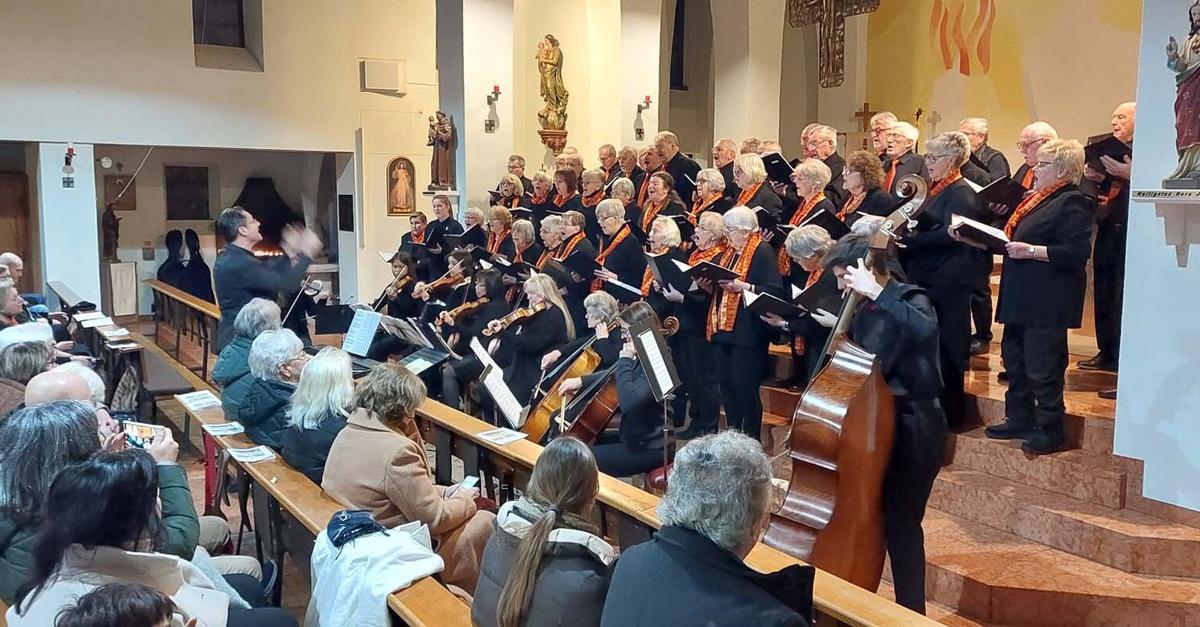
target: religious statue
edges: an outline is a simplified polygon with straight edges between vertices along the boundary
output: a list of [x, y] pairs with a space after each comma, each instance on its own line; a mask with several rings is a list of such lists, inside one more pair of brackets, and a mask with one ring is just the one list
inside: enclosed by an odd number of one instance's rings
[[538, 66], [540, 81], [540, 95], [546, 105], [536, 113], [542, 130], [538, 132], [543, 142], [555, 155], [559, 154], [565, 146], [567, 133], [565, 129], [567, 118], [566, 110], [570, 94], [565, 87], [562, 77], [563, 55], [557, 39], [552, 34], [546, 34], [537, 47], [538, 51], [535, 56]]
[[[1200, 0], [1193, 0], [1189, 7], [1189, 34], [1181, 47], [1174, 37], [1170, 37], [1166, 49], [1167, 67], [1176, 73], [1177, 95], [1175, 104], [1176, 124], [1176, 144], [1179, 161], [1177, 169], [1167, 177], [1163, 187], [1181, 187], [1180, 183], [1190, 182], [1189, 188], [1200, 187]], [[1173, 181], [1174, 185], [1167, 185], [1167, 181]]]
[[453, 190], [455, 185], [455, 174], [454, 145], [456, 141], [456, 130], [452, 120], [443, 111], [437, 111], [436, 116], [429, 117], [428, 146], [433, 146], [430, 183], [428, 187], [429, 191], [438, 191]]
[[390, 178], [388, 192], [388, 215], [401, 215], [412, 213], [415, 208], [415, 188], [410, 161], [403, 157], [398, 157], [389, 164]]
[[120, 219], [116, 215], [113, 209], [113, 203], [108, 203], [105, 207], [102, 217], [101, 225], [102, 237], [102, 261], [107, 262], [114, 263], [119, 261], [117, 254], [120, 227], [119, 225]]

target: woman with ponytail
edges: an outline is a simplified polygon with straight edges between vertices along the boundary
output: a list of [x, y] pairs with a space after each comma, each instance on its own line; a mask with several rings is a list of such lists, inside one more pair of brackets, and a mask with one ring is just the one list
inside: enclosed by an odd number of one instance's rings
[[501, 507], [496, 523], [496, 530], [486, 548], [472, 606], [472, 622], [481, 627], [532, 627], [569, 624], [581, 627], [599, 624], [616, 553], [591, 522], [598, 485], [598, 468], [589, 447], [573, 437], [562, 437], [551, 442], [539, 456], [524, 496]]

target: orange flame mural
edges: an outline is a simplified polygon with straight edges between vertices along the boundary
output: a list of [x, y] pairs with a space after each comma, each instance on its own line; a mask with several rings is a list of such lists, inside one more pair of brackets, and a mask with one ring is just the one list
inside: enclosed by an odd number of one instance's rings
[[990, 69], [991, 57], [991, 37], [997, 9], [995, 0], [977, 0], [978, 10], [973, 23], [965, 35], [963, 26], [967, 0], [934, 0], [930, 18], [929, 28], [932, 42], [939, 47], [941, 56], [945, 69], [954, 69], [956, 60], [959, 72], [966, 76], [972, 75], [972, 50], [980, 73], [987, 73]]

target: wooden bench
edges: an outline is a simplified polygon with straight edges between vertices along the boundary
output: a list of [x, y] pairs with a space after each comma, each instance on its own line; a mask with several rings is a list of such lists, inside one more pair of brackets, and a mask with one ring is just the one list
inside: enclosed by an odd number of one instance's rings
[[156, 329], [155, 340], [163, 336], [157, 332], [159, 323], [165, 324], [174, 330], [175, 339], [172, 348], [175, 361], [182, 363], [180, 353], [183, 331], [194, 326], [195, 330], [189, 332], [198, 339], [201, 351], [201, 364], [197, 367], [188, 367], [192, 371], [207, 379], [212, 340], [216, 333], [216, 327], [222, 317], [218, 306], [156, 279], [150, 279], [143, 282], [153, 291]]
[[[277, 456], [273, 461], [238, 464], [249, 478], [270, 497], [270, 518], [275, 531], [272, 536], [278, 540], [273, 556], [282, 559], [284, 549], [291, 553], [301, 571], [308, 574], [312, 542], [325, 528], [333, 513], [345, 508], [326, 494], [303, 474], [289, 466]], [[425, 578], [389, 596], [390, 608], [408, 625], [470, 625], [469, 607], [433, 578]], [[223, 410], [217, 407], [194, 411], [184, 407], [186, 413], [201, 424], [218, 424], [226, 422]], [[210, 436], [221, 449], [256, 447], [244, 433], [233, 436]], [[307, 532], [306, 545], [299, 547], [288, 541], [292, 527], [286, 524], [293, 520]], [[217, 391], [179, 363], [180, 374], [199, 390]], [[165, 351], [140, 334], [132, 334], [135, 340], [144, 345], [147, 352], [169, 359]], [[290, 521], [282, 520], [285, 515]]]

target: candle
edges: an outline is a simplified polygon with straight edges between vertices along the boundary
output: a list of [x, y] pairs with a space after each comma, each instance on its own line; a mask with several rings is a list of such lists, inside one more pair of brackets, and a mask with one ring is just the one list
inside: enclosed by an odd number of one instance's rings
[[645, 101], [644, 101], [647, 105], [651, 103], [651, 99], [650, 95], [646, 95], [645, 97]]
[[500, 92], [500, 88], [498, 84], [494, 84], [493, 87], [493, 93], [498, 95]]

